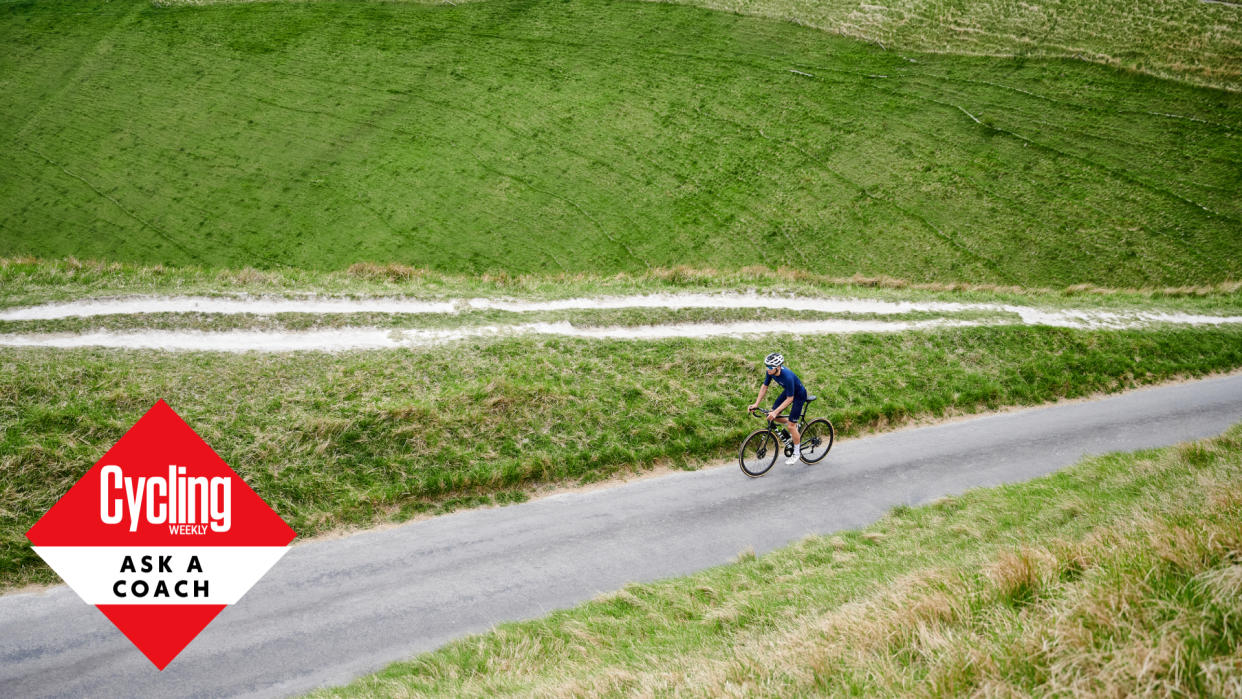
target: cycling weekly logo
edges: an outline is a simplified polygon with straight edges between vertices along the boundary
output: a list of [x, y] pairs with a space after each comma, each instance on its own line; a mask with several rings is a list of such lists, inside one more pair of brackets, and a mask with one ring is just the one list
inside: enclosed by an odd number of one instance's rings
[[26, 533], [35, 550], [86, 603], [96, 606], [161, 671], [227, 606], [236, 602], [283, 556], [296, 533], [161, 399]]

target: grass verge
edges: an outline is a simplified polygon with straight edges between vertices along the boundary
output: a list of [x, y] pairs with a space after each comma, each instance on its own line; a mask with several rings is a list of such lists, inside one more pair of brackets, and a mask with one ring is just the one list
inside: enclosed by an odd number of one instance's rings
[[809, 387], [823, 397], [816, 412], [829, 415], [844, 436], [919, 419], [1031, 404], [1242, 367], [1242, 329], [1164, 329], [1086, 332], [1052, 328], [1005, 327], [803, 339], [775, 336], [764, 342], [725, 339], [692, 341], [596, 341], [531, 337], [460, 343], [427, 349], [340, 354], [244, 355], [98, 350], [0, 349], [0, 586], [56, 579], [31, 551], [23, 534], [157, 399], [164, 398], [304, 537], [335, 529], [395, 521], [453, 506], [519, 499], [535, 485], [594, 481], [627, 470], [662, 464], [688, 466], [730, 456], [754, 421], [743, 414], [761, 379], [756, 361], [772, 347], [780, 348]]
[[754, 292], [773, 295], [824, 296], [903, 301], [935, 301], [1001, 303], [1050, 307], [1118, 308], [1232, 314], [1242, 312], [1242, 281], [1168, 287], [1114, 288], [1084, 285], [1050, 288], [955, 283], [919, 283], [892, 277], [839, 277], [796, 270], [753, 267], [736, 270], [684, 267], [660, 268], [640, 273], [512, 274], [455, 275], [399, 264], [358, 263], [337, 271], [229, 269], [210, 269], [194, 266], [141, 265], [70, 258], [51, 260], [0, 257], [0, 308], [99, 298], [194, 295], [233, 297], [251, 295], [298, 298], [313, 295], [336, 297], [412, 297], [421, 299], [506, 298], [537, 300], [615, 295]]
[[678, 694], [692, 696], [1238, 696], [1242, 683], [1242, 425], [1219, 437], [1160, 450], [1103, 456], [1027, 483], [968, 492], [921, 508], [900, 507], [868, 529], [812, 538], [761, 557], [743, 554], [736, 563], [683, 578], [630, 586], [584, 605], [534, 621], [505, 624], [486, 634], [467, 638], [314, 697], [447, 695], [618, 696]]

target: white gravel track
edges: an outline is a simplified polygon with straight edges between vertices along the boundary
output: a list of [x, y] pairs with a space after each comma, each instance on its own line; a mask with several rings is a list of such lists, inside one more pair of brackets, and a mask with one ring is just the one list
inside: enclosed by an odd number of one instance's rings
[[166, 313], [198, 313], [222, 315], [296, 313], [322, 315], [358, 313], [453, 315], [471, 311], [494, 310], [522, 313], [548, 311], [642, 308], [681, 309], [731, 309], [764, 308], [841, 313], [889, 315], [917, 312], [950, 313], [978, 311], [1014, 314], [1018, 320], [999, 319], [980, 321], [953, 319], [902, 321], [833, 319], [670, 324], [632, 327], [579, 327], [565, 321], [441, 329], [385, 329], [370, 327], [342, 328], [301, 331], [247, 331], [150, 330], [15, 334], [0, 335], [0, 345], [65, 348], [89, 346], [140, 349], [240, 352], [337, 351], [412, 347], [471, 338], [536, 334], [601, 339], [656, 339], [783, 334], [817, 335], [918, 330], [985, 325], [1019, 324], [1088, 329], [1139, 329], [1153, 324], [1218, 325], [1242, 323], [1242, 317], [1135, 311], [1110, 311], [1075, 309], [1044, 309], [1020, 305], [940, 302], [907, 302], [866, 299], [699, 293], [588, 297], [543, 301], [476, 298], [432, 301], [408, 298], [317, 298], [295, 299], [272, 297], [142, 297], [61, 302], [0, 311], [0, 320], [12, 321]]

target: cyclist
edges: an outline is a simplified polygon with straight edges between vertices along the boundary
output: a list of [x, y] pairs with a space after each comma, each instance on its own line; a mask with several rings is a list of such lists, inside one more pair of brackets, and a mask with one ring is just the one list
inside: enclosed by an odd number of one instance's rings
[[[748, 412], [757, 408], [764, 398], [769, 384], [774, 380], [782, 387], [783, 391], [774, 403], [767, 420], [785, 425], [793, 441], [794, 453], [786, 462], [787, 466], [797, 463], [800, 457], [800, 448], [801, 436], [797, 426], [808, 396], [806, 389], [798, 377], [784, 365], [784, 356], [774, 351], [766, 356], [764, 362], [767, 374], [758, 394], [756, 401], [748, 408]], [[789, 418], [779, 415], [783, 410], [792, 405]]]

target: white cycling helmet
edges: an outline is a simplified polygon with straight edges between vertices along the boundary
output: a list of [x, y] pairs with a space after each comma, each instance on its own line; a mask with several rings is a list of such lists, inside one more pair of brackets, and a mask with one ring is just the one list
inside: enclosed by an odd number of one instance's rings
[[782, 366], [784, 362], [784, 357], [780, 353], [774, 352], [766, 356], [764, 362], [765, 366], [775, 368]]

